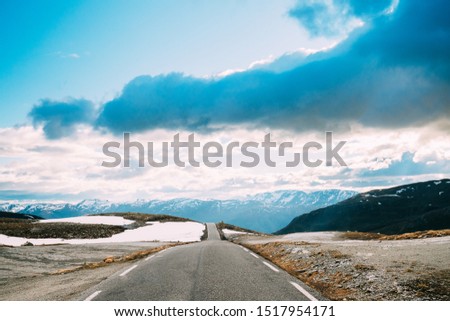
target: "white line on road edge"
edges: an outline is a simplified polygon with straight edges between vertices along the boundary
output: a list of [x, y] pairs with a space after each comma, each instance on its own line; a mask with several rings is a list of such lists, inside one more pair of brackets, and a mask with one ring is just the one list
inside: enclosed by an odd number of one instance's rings
[[152, 255], [148, 257], [143, 261], [147, 261], [154, 257], [156, 255]]
[[318, 299], [317, 299], [308, 292], [298, 284], [294, 282], [290, 282], [295, 288], [303, 294], [309, 299], [312, 301], [318, 301]]
[[96, 296], [102, 292], [103, 291], [97, 291], [95, 292], [85, 299], [84, 301], [90, 301], [96, 297]]
[[278, 272], [280, 271], [268, 263], [263, 261], [262, 263], [271, 269], [276, 272]]
[[249, 253], [256, 258], [260, 259], [259, 258], [256, 254], [255, 254], [251, 252]]
[[124, 276], [137, 267], [139, 265], [135, 265], [133, 266], [120, 274], [119, 276]]
[[246, 248], [242, 246], [240, 246], [244, 251], [248, 252], [250, 251]]

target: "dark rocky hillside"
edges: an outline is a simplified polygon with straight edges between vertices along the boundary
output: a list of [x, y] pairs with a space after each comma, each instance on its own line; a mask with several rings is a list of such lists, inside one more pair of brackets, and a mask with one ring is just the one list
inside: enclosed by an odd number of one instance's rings
[[31, 220], [38, 219], [42, 219], [41, 217], [34, 215], [28, 214], [14, 213], [10, 212], [6, 212], [0, 211], [0, 218], [13, 219], [24, 219]]
[[387, 234], [394, 234], [433, 229], [450, 229], [450, 179], [423, 182], [386, 189], [376, 190], [360, 194], [333, 205], [313, 211], [295, 218], [284, 228], [275, 233], [284, 234], [296, 232], [319, 231], [346, 231], [377, 232]]

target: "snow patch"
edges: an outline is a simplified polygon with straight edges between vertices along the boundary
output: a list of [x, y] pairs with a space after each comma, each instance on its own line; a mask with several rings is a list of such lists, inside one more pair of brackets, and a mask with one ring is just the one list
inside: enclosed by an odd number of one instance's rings
[[11, 246], [20, 246], [27, 242], [30, 242], [35, 245], [68, 244], [85, 244], [108, 243], [139, 242], [151, 241], [172, 242], [192, 242], [199, 241], [205, 228], [204, 224], [193, 222], [167, 222], [163, 223], [159, 222], [154, 222], [150, 225], [131, 230], [127, 230], [121, 233], [116, 234], [108, 238], [90, 239], [71, 239], [67, 240], [63, 239], [32, 239], [17, 237], [11, 237], [1, 234], [0, 235], [0, 244]]
[[230, 235], [237, 234], [251, 234], [251, 233], [239, 231], [228, 229], [222, 229], [222, 231], [226, 237]]
[[370, 253], [357, 252], [356, 255], [362, 257], [369, 257], [373, 256], [373, 253], [368, 252]]
[[72, 217], [68, 218], [54, 219], [40, 220], [39, 223], [68, 223], [91, 224], [97, 224], [112, 225], [123, 226], [131, 224], [135, 222], [131, 220], [125, 219], [123, 217], [115, 216], [81, 216], [79, 217]]

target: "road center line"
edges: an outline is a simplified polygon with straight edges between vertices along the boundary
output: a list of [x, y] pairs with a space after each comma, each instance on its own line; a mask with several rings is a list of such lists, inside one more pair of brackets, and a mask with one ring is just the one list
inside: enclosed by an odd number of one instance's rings
[[280, 271], [268, 263], [263, 261], [262, 263], [271, 269], [275, 272], [279, 272]]
[[120, 274], [119, 276], [122, 276], [120, 277], [124, 276], [137, 267], [139, 265], [135, 265], [133, 266]]
[[260, 259], [259, 258], [256, 254], [255, 254], [251, 252], [249, 253], [256, 258]]
[[318, 301], [318, 299], [317, 299], [308, 292], [302, 287], [298, 284], [294, 282], [290, 282], [295, 288], [303, 294], [309, 299], [312, 301]]
[[144, 259], [144, 261], [147, 261], [154, 257], [156, 255], [152, 255]]
[[103, 291], [97, 291], [93, 293], [84, 300], [85, 301], [90, 301], [96, 297], [96, 296], [102, 292]]

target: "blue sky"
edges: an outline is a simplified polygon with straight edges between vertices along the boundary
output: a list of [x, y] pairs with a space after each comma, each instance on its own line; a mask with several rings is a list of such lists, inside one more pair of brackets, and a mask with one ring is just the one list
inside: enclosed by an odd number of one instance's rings
[[85, 98], [100, 103], [115, 96], [128, 81], [141, 74], [152, 75], [164, 74], [176, 71], [197, 76], [206, 76], [216, 74], [228, 69], [245, 68], [254, 61], [274, 55], [278, 56], [301, 47], [321, 49], [333, 40], [322, 38], [312, 38], [287, 14], [294, 1], [136, 1], [48, 1], [41, 1], [22, 1], [19, 6], [14, 1], [2, 1], [0, 11], [0, 86], [2, 93], [0, 126], [8, 126], [26, 121], [26, 114], [40, 98], [63, 99], [67, 97]]
[[[214, 197], [225, 198], [277, 189], [303, 189], [344, 188], [360, 190], [447, 177], [450, 170], [450, 26], [448, 1], [394, 0], [329, 0], [127, 1], [25, 1], [4, 1], [0, 4], [0, 163], [4, 165], [0, 173], [0, 198], [73, 200], [96, 197], [129, 200], [135, 198]], [[333, 131], [340, 139], [348, 141], [344, 153], [349, 166], [291, 171], [285, 168], [244, 170], [236, 168], [219, 170], [170, 168], [162, 170], [119, 169], [107, 170], [101, 168], [103, 143], [117, 138], [126, 130], [145, 142], [170, 140], [177, 131], [186, 136], [193, 131], [206, 141], [259, 140], [269, 131], [281, 141], [289, 140], [300, 143], [322, 138], [324, 131]], [[212, 190], [205, 196], [205, 188]]]

